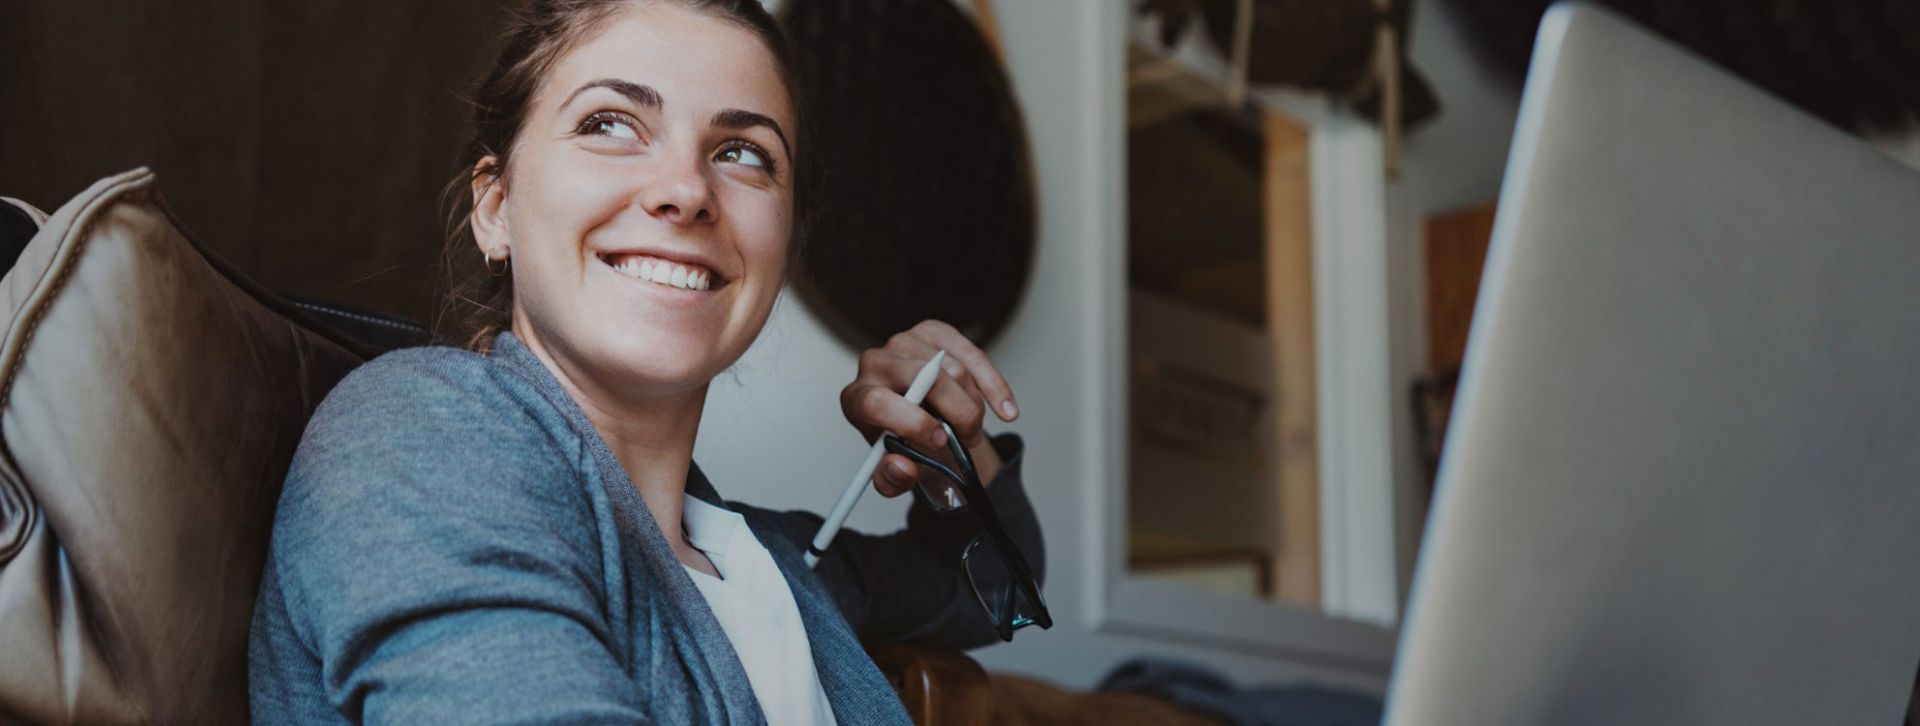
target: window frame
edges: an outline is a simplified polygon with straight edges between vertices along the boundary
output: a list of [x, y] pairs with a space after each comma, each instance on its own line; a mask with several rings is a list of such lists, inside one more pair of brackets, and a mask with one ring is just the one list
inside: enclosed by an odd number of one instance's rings
[[[1389, 673], [1397, 636], [1401, 568], [1396, 555], [1394, 388], [1392, 383], [1387, 191], [1381, 134], [1371, 123], [1315, 95], [1257, 90], [1248, 97], [1255, 106], [1296, 119], [1310, 130], [1316, 389], [1316, 446], [1319, 462], [1321, 608], [1307, 609], [1134, 577], [1128, 570], [1128, 285], [1125, 254], [1104, 254], [1097, 261], [1095, 293], [1102, 316], [1101, 366], [1091, 382], [1099, 388], [1085, 421], [1099, 421], [1105, 488], [1091, 493], [1093, 548], [1102, 565], [1088, 569], [1091, 617], [1098, 630], [1255, 654], [1380, 675]], [[1135, 28], [1123, 9], [1108, 25], [1110, 47], [1093, 92], [1105, 113], [1092, 140], [1105, 148], [1093, 156], [1094, 178], [1108, 180], [1100, 192], [1102, 250], [1126, 249], [1126, 45], [1132, 37], [1151, 38], [1151, 29]], [[1224, 64], [1198, 47], [1181, 47], [1169, 56], [1203, 76], [1225, 78]]]

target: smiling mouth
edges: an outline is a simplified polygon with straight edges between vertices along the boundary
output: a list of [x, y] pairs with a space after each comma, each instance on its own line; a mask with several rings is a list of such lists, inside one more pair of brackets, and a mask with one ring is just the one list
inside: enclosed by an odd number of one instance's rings
[[634, 254], [603, 254], [598, 257], [618, 273], [641, 280], [669, 287], [695, 291], [708, 291], [725, 285], [726, 281], [705, 267]]

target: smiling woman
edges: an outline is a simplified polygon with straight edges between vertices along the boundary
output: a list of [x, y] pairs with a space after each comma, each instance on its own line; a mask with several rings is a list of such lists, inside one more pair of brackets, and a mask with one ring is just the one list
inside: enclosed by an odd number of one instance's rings
[[[485, 258], [510, 260], [514, 298], [509, 325], [531, 350], [558, 369], [571, 388], [619, 380], [618, 390], [590, 391], [588, 401], [654, 397], [681, 393], [676, 383], [707, 381], [739, 357], [762, 327], [784, 277], [794, 188], [780, 121], [795, 118], [781, 62], [748, 27], [668, 4], [646, 4], [616, 13], [594, 35], [554, 60], [529, 100], [524, 132], [473, 165], [471, 229]], [[653, 277], [680, 278], [701, 274], [718, 283], [705, 291], [682, 292], [617, 274], [617, 266], [635, 257], [653, 258]]]
[[[498, 63], [476, 94], [476, 136], [460, 179], [465, 205], [447, 257], [468, 267], [472, 282], [456, 289], [441, 329], [464, 326], [465, 348], [433, 347], [391, 353], [357, 370], [328, 395], [307, 429], [284, 488], [250, 646], [252, 703], [256, 722], [662, 721], [672, 723], [902, 723], [906, 713], [860, 643], [898, 640], [966, 648], [1004, 636], [975, 593], [1010, 590], [1012, 574], [963, 573], [959, 560], [978, 532], [964, 520], [938, 516], [918, 494], [905, 529], [888, 537], [843, 533], [815, 570], [802, 565], [801, 549], [822, 518], [724, 502], [690, 459], [711, 379], [738, 360], [764, 326], [795, 252], [795, 219], [803, 204], [804, 139], [783, 36], [756, 1], [533, 0], [519, 10]], [[1019, 479], [1020, 439], [986, 434], [987, 410], [1007, 422], [1018, 416], [1011, 388], [977, 346], [944, 323], [928, 320], [865, 353], [841, 400], [846, 420], [870, 441], [889, 431], [929, 452], [957, 444], [989, 487], [980, 508], [998, 513], [1009, 542], [1042, 572], [1038, 524]], [[921, 465], [890, 452], [874, 484], [889, 496], [916, 489]], [[921, 408], [902, 395], [920, 366], [944, 349], [947, 360]]]

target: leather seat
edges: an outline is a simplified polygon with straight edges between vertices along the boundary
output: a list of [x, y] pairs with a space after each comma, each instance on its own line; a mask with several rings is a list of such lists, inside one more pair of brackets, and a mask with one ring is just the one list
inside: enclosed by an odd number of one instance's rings
[[0, 283], [0, 569], [0, 720], [97, 723], [246, 723], [246, 639], [279, 485], [310, 413], [332, 385], [373, 352], [213, 259], [179, 231], [157, 192], [153, 174], [142, 168], [101, 181], [50, 216]]

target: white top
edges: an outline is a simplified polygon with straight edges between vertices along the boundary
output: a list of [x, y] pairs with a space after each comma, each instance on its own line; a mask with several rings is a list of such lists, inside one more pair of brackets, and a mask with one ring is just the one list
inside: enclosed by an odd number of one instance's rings
[[757, 540], [741, 515], [687, 495], [684, 502], [683, 525], [691, 545], [705, 554], [723, 578], [716, 578], [691, 568], [686, 568], [733, 645], [769, 725], [833, 726], [836, 721], [817, 674], [810, 643], [793, 594], [767, 549]]

